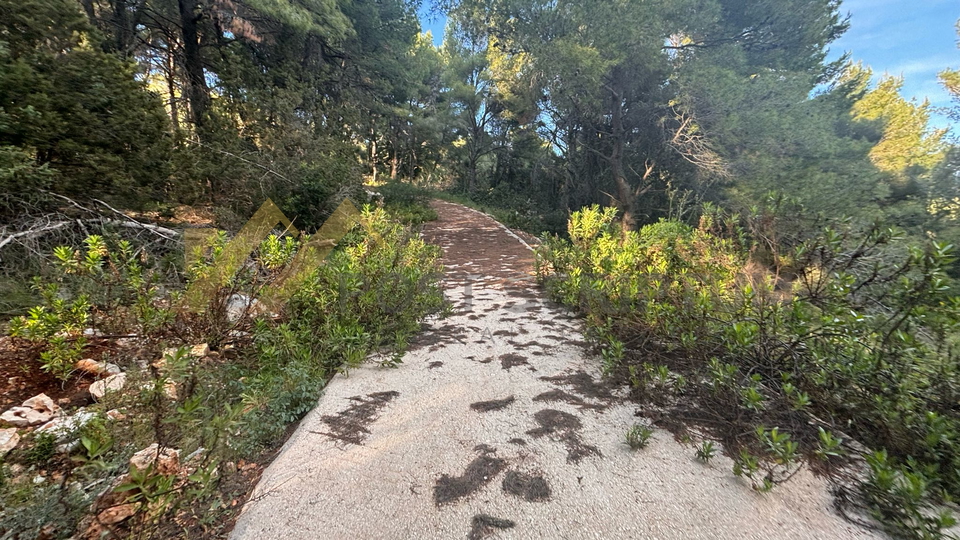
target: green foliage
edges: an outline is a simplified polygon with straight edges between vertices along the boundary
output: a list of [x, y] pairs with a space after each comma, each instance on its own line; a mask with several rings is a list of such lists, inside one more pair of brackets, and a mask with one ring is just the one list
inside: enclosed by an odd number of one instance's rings
[[627, 445], [634, 450], [638, 450], [646, 447], [653, 434], [653, 430], [648, 426], [637, 424], [628, 429], [625, 437]]
[[24, 455], [24, 459], [28, 464], [38, 466], [44, 466], [56, 454], [56, 437], [51, 433], [36, 433], [29, 442], [29, 446]]
[[425, 244], [403, 227], [387, 220], [385, 210], [364, 210], [361, 221], [364, 234], [360, 240], [335, 252], [294, 297], [287, 308], [286, 321], [274, 327], [260, 320], [255, 327], [254, 338], [259, 360], [256, 373], [248, 376], [244, 391], [246, 404], [253, 410], [245, 419], [250, 434], [258, 444], [269, 442], [288, 424], [297, 420], [313, 407], [325, 381], [339, 371], [358, 366], [371, 353], [385, 347], [394, 349], [386, 362], [396, 365], [409, 337], [418, 332], [423, 318], [442, 312], [445, 306], [439, 285], [439, 249]]
[[428, 221], [437, 220], [437, 213], [429, 206], [431, 191], [402, 182], [390, 182], [376, 188], [383, 199], [384, 206], [391, 218], [402, 223], [416, 226]]
[[863, 491], [875, 518], [883, 524], [888, 532], [900, 537], [922, 539], [947, 538], [943, 531], [955, 525], [957, 521], [948, 511], [930, 504], [932, 490], [936, 489], [936, 469], [924, 467], [913, 461], [901, 466], [891, 463], [886, 451], [877, 451], [865, 456], [870, 469]]
[[704, 442], [696, 448], [696, 458], [706, 464], [717, 454], [717, 450], [713, 442], [708, 440]]
[[[12, 206], [14, 197], [18, 198], [18, 208], [39, 202], [33, 189], [48, 188], [62, 194], [77, 195], [96, 193], [100, 196], [129, 202], [144, 201], [152, 194], [159, 194], [165, 180], [170, 143], [166, 118], [159, 99], [144, 89], [144, 85], [136, 80], [133, 65], [91, 46], [90, 40], [94, 32], [76, 3], [63, 0], [0, 3], [0, 12], [4, 13], [0, 27], [0, 104], [0, 146], [5, 157], [0, 159], [0, 185], [17, 189], [3, 191], [8, 202], [0, 205], [0, 213]], [[25, 180], [28, 184], [19, 186], [7, 185], [11, 180]], [[22, 158], [28, 156], [35, 165], [26, 165]], [[14, 217], [3, 212], [0, 218]]]
[[[680, 223], [665, 221], [645, 227], [639, 232], [624, 232], [610, 225], [616, 214], [614, 210], [592, 207], [573, 214], [569, 227], [570, 241], [554, 238], [545, 243], [538, 256], [538, 272], [552, 295], [562, 302], [583, 309], [593, 327], [610, 329], [616, 337], [627, 325], [648, 333], [679, 336], [692, 332], [696, 336], [714, 331], [712, 318], [718, 303], [732, 297], [735, 274], [740, 260], [729, 243], [698, 229], [694, 229]], [[558, 275], [562, 279], [548, 279]]]
[[64, 377], [68, 375], [84, 346], [83, 332], [89, 325], [107, 331], [134, 330], [145, 332], [154, 331], [171, 321], [173, 315], [169, 307], [162, 307], [158, 301], [160, 290], [156, 270], [146, 265], [141, 255], [129, 241], [109, 241], [100, 235], [91, 235], [84, 240], [84, 250], [75, 250], [67, 246], [60, 246], [54, 249], [55, 275], [49, 280], [36, 279], [34, 286], [43, 300], [43, 304], [30, 309], [27, 315], [11, 319], [10, 335], [49, 343], [44, 362], [53, 366], [49, 369]]
[[[38, 285], [47, 302], [13, 323], [12, 330], [63, 356], [59, 344], [82, 343], [77, 334], [89, 325], [97, 329], [108, 327], [120, 334], [139, 333], [154, 361], [147, 370], [125, 365], [129, 390], [108, 395], [96, 408], [123, 410], [125, 417], [107, 422], [102, 416], [90, 419], [75, 433], [81, 443], [73, 454], [71, 474], [88, 484], [126, 472], [129, 454], [153, 442], [181, 450], [182, 459], [196, 451], [189, 463], [192, 473], [185, 479], [152, 470], [131, 470], [128, 481], [116, 489], [127, 502], [140, 503], [138, 520], [129, 522], [147, 538], [161, 525], [199, 508], [222, 508], [217, 492], [225, 473], [223, 462], [255, 458], [278, 442], [287, 428], [314, 407], [325, 382], [336, 373], [360, 364], [372, 355], [386, 356], [385, 365], [398, 365], [411, 336], [420, 330], [423, 318], [443, 312], [446, 306], [440, 286], [440, 248], [425, 244], [413, 231], [389, 220], [384, 209], [363, 211], [360, 225], [343, 238], [327, 262], [315, 271], [291, 301], [272, 315], [255, 311], [232, 321], [223, 316], [225, 300], [235, 293], [254, 298], [290, 265], [303, 242], [287, 237], [269, 235], [246, 261], [243, 271], [219, 284], [204, 314], [178, 309], [181, 295], [174, 287], [159, 287], [153, 263], [131, 244], [91, 235], [82, 249], [56, 248], [54, 255], [57, 271], [46, 284]], [[38, 504], [32, 497], [41, 488], [17, 482], [0, 487], [5, 508], [0, 509], [0, 528], [14, 523], [18, 530], [35, 530], [20, 520], [25, 516], [21, 504]], [[43, 488], [63, 504], [64, 531], [72, 531], [80, 514], [89, 509], [89, 497], [72, 482], [61, 491]], [[222, 262], [228, 235], [215, 234], [186, 271], [189, 280], [198, 279]], [[56, 452], [53, 435], [34, 436], [15, 457], [22, 463], [44, 465]], [[187, 345], [208, 342], [216, 349], [206, 358], [193, 357]], [[73, 367], [73, 357], [63, 363], [67, 372]], [[195, 519], [211, 519], [197, 512]], [[71, 506], [79, 499], [85, 506]]]
[[[788, 282], [749, 262], [737, 243], [712, 235], [713, 223], [707, 216], [698, 229], [666, 221], [626, 234], [613, 225], [614, 212], [593, 207], [571, 216], [568, 240], [549, 239], [538, 252], [538, 274], [555, 299], [583, 310], [609, 375], [629, 381], [637, 397], [675, 404], [671, 414], [695, 424], [704, 418], [681, 404], [693, 400], [712, 413], [708, 428], [737, 458], [734, 471], [750, 479], [756, 489], [765, 491], [790, 478], [804, 459], [834, 460], [846, 456], [843, 441], [832, 433], [840, 429], [890, 458], [884, 463], [922, 477], [903, 477], [912, 485], [923, 480], [924, 490], [910, 489], [913, 506], [941, 504], [960, 488], [955, 448], [960, 442], [960, 424], [950, 408], [957, 395], [956, 330], [960, 324], [960, 302], [946, 270], [954, 261], [953, 247], [936, 241], [914, 247], [901, 245], [898, 231], [877, 226], [861, 228], [844, 221], [797, 245], [791, 252], [774, 257], [794, 270]], [[879, 510], [877, 516], [898, 521], [892, 512], [901, 497], [896, 483], [876, 482], [864, 485], [864, 500]], [[675, 371], [687, 382], [682, 391], [664, 384]], [[911, 521], [909, 527], [936, 529], [944, 524], [938, 518], [928, 522]]]

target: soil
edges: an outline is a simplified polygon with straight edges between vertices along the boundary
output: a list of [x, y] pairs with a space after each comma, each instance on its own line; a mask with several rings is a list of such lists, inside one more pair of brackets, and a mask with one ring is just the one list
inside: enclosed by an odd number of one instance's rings
[[515, 401], [515, 396], [510, 396], [504, 399], [485, 401], [472, 403], [470, 406], [471, 409], [478, 412], [488, 412], [502, 409], [508, 406]]
[[395, 391], [370, 393], [365, 399], [362, 395], [349, 398], [356, 403], [335, 415], [325, 415], [320, 419], [330, 428], [330, 432], [322, 432], [314, 431], [313, 433], [325, 435], [331, 438], [351, 444], [362, 445], [370, 432], [367, 426], [376, 419], [380, 410], [400, 394]]
[[529, 475], [515, 471], [508, 471], [504, 478], [502, 486], [503, 490], [508, 493], [522, 498], [528, 502], [537, 502], [549, 500], [551, 493], [549, 486], [545, 478], [539, 475]]
[[439, 506], [450, 503], [469, 496], [476, 492], [489, 483], [506, 468], [508, 462], [499, 458], [491, 457], [489, 451], [484, 451], [483, 455], [477, 457], [469, 464], [462, 475], [454, 477], [444, 474], [436, 482], [434, 489], [434, 503]]
[[539, 428], [527, 431], [528, 435], [537, 438], [548, 436], [563, 443], [567, 450], [567, 462], [577, 464], [585, 457], [592, 456], [602, 456], [600, 450], [594, 446], [584, 443], [579, 435], [582, 425], [581, 421], [574, 415], [553, 409], [544, 409], [534, 414], [534, 419], [540, 424]]
[[515, 527], [515, 522], [505, 519], [498, 518], [484, 514], [478, 514], [473, 517], [471, 530], [468, 536], [468, 540], [480, 540], [489, 536], [495, 532], [495, 529], [503, 530]]
[[[20, 403], [43, 392], [63, 408], [68, 410], [92, 404], [92, 399], [87, 389], [98, 377], [78, 371], [65, 381], [41, 369], [40, 354], [43, 349], [31, 342], [26, 340], [4, 336], [0, 338], [0, 413]], [[117, 347], [109, 340], [92, 339], [84, 351], [84, 357], [99, 360], [115, 351]]]

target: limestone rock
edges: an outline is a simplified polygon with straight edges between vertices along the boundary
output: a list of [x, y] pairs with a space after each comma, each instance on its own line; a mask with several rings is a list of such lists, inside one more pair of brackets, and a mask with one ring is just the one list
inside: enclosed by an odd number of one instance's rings
[[226, 305], [226, 318], [231, 324], [236, 322], [247, 315], [253, 315], [257, 309], [259, 302], [249, 296], [236, 293], [227, 298]]
[[176, 383], [173, 381], [169, 380], [164, 383], [163, 391], [166, 397], [172, 400], [178, 400], [178, 391]]
[[20, 437], [16, 428], [9, 428], [7, 429], [0, 429], [0, 458], [2, 458], [8, 453], [16, 447], [20, 440]]
[[128, 503], [108, 508], [102, 511], [97, 515], [97, 519], [101, 524], [108, 525], [116, 524], [129, 518], [136, 514], [138, 507], [138, 503]]
[[[186, 356], [196, 359], [199, 359], [205, 357], [210, 353], [210, 349], [208, 343], [204, 343], [200, 344], [194, 345], [187, 349]], [[165, 369], [167, 365], [167, 359], [175, 357], [178, 350], [175, 346], [164, 350], [160, 358], [151, 363], [151, 366], [160, 370]]]
[[144, 470], [152, 464], [155, 464], [155, 471], [161, 474], [175, 474], [179, 472], [179, 453], [178, 449], [168, 448], [159, 449], [159, 444], [155, 443], [134, 454], [130, 459], [130, 466], [137, 470]]
[[0, 420], [7, 422], [16, 427], [27, 427], [46, 423], [61, 413], [60, 407], [50, 398], [44, 394], [40, 394], [27, 400], [20, 406], [12, 408], [0, 415]]
[[78, 361], [76, 365], [77, 369], [91, 374], [98, 375], [104, 374], [111, 375], [115, 375], [121, 373], [119, 366], [110, 363], [100, 362], [88, 358]]
[[101, 400], [107, 392], [112, 392], [121, 390], [125, 386], [126, 380], [126, 373], [120, 373], [95, 382], [89, 387], [89, 391], [94, 398], [98, 400]]
[[66, 441], [80, 429], [84, 425], [97, 416], [95, 413], [84, 410], [79, 410], [73, 416], [55, 418], [37, 429], [37, 433], [48, 433], [54, 436], [57, 442], [61, 443]]

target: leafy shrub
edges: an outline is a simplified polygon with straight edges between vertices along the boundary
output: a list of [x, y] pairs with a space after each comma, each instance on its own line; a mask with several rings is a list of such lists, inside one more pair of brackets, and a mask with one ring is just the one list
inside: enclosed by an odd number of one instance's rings
[[425, 189], [414, 186], [408, 183], [393, 181], [376, 188], [383, 198], [384, 207], [393, 219], [405, 224], [418, 225], [427, 221], [437, 220], [437, 212], [428, 206], [431, 198], [431, 192]]
[[245, 391], [249, 407], [256, 411], [247, 420], [260, 434], [261, 440], [268, 440], [287, 424], [297, 420], [313, 407], [325, 381], [340, 370], [357, 366], [372, 352], [384, 347], [391, 349], [389, 362], [394, 362], [403, 354], [408, 338], [418, 332], [424, 317], [443, 312], [445, 305], [439, 283], [440, 269], [440, 249], [426, 244], [407, 229], [388, 220], [384, 209], [364, 210], [361, 216], [362, 237], [334, 252], [326, 264], [320, 267], [289, 302], [283, 323], [274, 326], [261, 322], [256, 326], [254, 336], [259, 359], [257, 373], [250, 378]]
[[[133, 452], [153, 442], [180, 449], [183, 456], [199, 451], [196, 471], [182, 481], [151, 471], [134, 473], [121, 489], [131, 501], [144, 501], [133, 534], [145, 537], [157, 534], [159, 524], [195, 510], [192, 519], [208, 519], [207, 508], [224, 508], [216, 493], [223, 462], [256, 457], [313, 407], [324, 385], [337, 372], [362, 363], [372, 353], [381, 353], [382, 364], [395, 366], [425, 317], [445, 311], [446, 305], [440, 286], [440, 249], [423, 243], [411, 230], [389, 220], [384, 209], [363, 211], [359, 225], [344, 237], [325, 263], [315, 270], [288, 303], [269, 313], [252, 301], [246, 313], [232, 319], [225, 314], [228, 299], [235, 293], [253, 300], [291, 264], [302, 240], [270, 235], [241, 266], [236, 276], [217, 276], [213, 271], [223, 264], [227, 234], [212, 235], [205, 248], [198, 251], [186, 273], [188, 282], [215, 275], [213, 293], [201, 314], [178, 308], [184, 297], [173, 282], [160, 287], [151, 262], [140, 257], [132, 245], [90, 236], [83, 249], [59, 248], [54, 252], [58, 271], [50, 282], [37, 283], [46, 301], [11, 326], [17, 335], [40, 342], [59, 356], [66, 377], [75, 360], [59, 344], [82, 343], [82, 331], [89, 326], [140, 335], [150, 367], [138, 369], [130, 359], [117, 359], [127, 371], [129, 391], [108, 394], [93, 410], [121, 409], [126, 417], [106, 422], [99, 415], [80, 428], [72, 475], [86, 486], [127, 472], [126, 461]], [[58, 499], [55, 488], [8, 482], [0, 488], [0, 530], [37, 530], [47, 522], [33, 523], [21, 504], [37, 504], [33, 494], [43, 491], [50, 500], [63, 500], [58, 531], [71, 532], [78, 516], [89, 509], [91, 494], [72, 487]], [[55, 451], [52, 437], [37, 437], [27, 453], [15, 457], [25, 464], [47, 460]], [[204, 359], [191, 356], [189, 344], [207, 342], [216, 350]]]
[[653, 430], [648, 426], [640, 425], [639, 424], [631, 427], [626, 434], [626, 442], [629, 447], [634, 450], [638, 450], [646, 447], [653, 434]]
[[[960, 494], [959, 419], [954, 409], [960, 395], [956, 360], [960, 301], [945, 270], [954, 260], [952, 247], [934, 242], [918, 247], [902, 246], [899, 232], [875, 226], [862, 229], [846, 221], [774, 258], [793, 272], [780, 277], [750, 263], [739, 243], [713, 235], [715, 219], [707, 213], [697, 229], [671, 220], [649, 225], [637, 233], [623, 232], [613, 225], [615, 210], [593, 207], [574, 214], [569, 222], [569, 240], [549, 239], [538, 253], [538, 275], [555, 299], [583, 310], [609, 374], [630, 382], [635, 397], [671, 407], [678, 421], [705, 427], [736, 459], [735, 471], [752, 480], [755, 488], [765, 490], [791, 478], [804, 458], [828, 463], [849, 454], [836, 433], [845, 433], [886, 455], [883, 466], [873, 465], [875, 479], [893, 474], [899, 481], [870, 481], [862, 487], [862, 500], [893, 529], [923, 531], [918, 537], [944, 528], [949, 519], [929, 518], [931, 508]], [[676, 388], [653, 365], [660, 364], [664, 374], [677, 373], [689, 384]], [[925, 508], [904, 518], [893, 508]], [[902, 485], [924, 486], [905, 490], [913, 499], [905, 500]]]

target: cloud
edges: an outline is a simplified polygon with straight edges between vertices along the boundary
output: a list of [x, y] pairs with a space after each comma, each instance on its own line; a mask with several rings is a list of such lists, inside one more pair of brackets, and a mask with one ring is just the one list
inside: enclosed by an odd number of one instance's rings
[[960, 65], [960, 57], [956, 54], [941, 54], [943, 53], [921, 58], [896, 65], [888, 70], [891, 75], [897, 76], [902, 75], [906, 78], [911, 76], [922, 75], [934, 76], [941, 71], [948, 68], [954, 68]]

